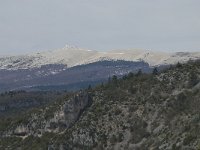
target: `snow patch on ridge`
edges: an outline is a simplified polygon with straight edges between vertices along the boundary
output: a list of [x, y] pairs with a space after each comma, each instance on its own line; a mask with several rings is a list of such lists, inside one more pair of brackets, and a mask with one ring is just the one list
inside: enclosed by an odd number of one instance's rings
[[174, 64], [178, 62], [185, 62], [191, 59], [192, 60], [199, 59], [200, 57], [200, 52], [192, 52], [194, 53], [186, 52], [170, 53], [160, 52], [156, 52], [152, 51], [135, 49], [119, 50], [114, 50], [106, 52], [100, 52], [92, 50], [78, 48], [74, 46], [71, 46], [67, 45], [63, 48], [49, 51], [31, 54], [27, 55], [15, 56], [0, 57], [0, 69], [6, 69], [10, 70], [25, 69], [38, 68], [44, 65], [53, 64], [63, 64], [67, 66], [68, 67], [72, 67], [77, 65], [81, 65], [95, 62], [105, 60], [114, 60], [137, 61], [142, 61], [146, 62], [151, 66], [163, 65], [170, 64]]

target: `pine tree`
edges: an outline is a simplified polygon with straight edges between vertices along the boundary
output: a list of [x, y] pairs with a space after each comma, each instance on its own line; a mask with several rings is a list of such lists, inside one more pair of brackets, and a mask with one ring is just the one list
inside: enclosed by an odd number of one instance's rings
[[117, 81], [117, 76], [115, 75], [112, 76], [112, 81], [115, 82]]
[[191, 87], [195, 86], [199, 81], [197, 74], [195, 72], [191, 72], [190, 76], [189, 85]]
[[112, 83], [116, 86], [117, 86], [118, 80], [117, 76], [115, 75], [113, 75], [112, 79]]
[[158, 70], [156, 66], [153, 70], [153, 75], [158, 75]]
[[176, 66], [178, 68], [182, 67], [182, 65], [179, 61]]
[[135, 75], [131, 72], [128, 73], [128, 78], [133, 78], [134, 76]]
[[92, 88], [90, 84], [88, 86], [88, 90], [91, 90]]
[[136, 75], [137, 76], [138, 76], [142, 75], [142, 71], [143, 70], [139, 69]]

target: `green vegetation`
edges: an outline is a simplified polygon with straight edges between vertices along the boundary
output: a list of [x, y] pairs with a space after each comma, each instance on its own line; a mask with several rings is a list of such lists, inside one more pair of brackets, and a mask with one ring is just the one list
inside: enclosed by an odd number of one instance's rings
[[[200, 61], [196, 62], [190, 62], [186, 64], [178, 64], [160, 72], [155, 68], [151, 74], [144, 74], [141, 69], [135, 74], [131, 72], [121, 78], [114, 76], [109, 78], [108, 82], [93, 88], [90, 85], [86, 91], [92, 96], [92, 104], [81, 112], [77, 121], [70, 127], [63, 126], [60, 128], [56, 128], [57, 124], [54, 124], [55, 127], [50, 130], [40, 130], [47, 124], [49, 120], [53, 120], [56, 113], [61, 111], [66, 102], [67, 102], [78, 93], [61, 93], [39, 107], [33, 107], [22, 109], [23, 111], [18, 111], [19, 116], [15, 115], [7, 117], [2, 113], [1, 117], [0, 128], [1, 134], [10, 133], [7, 131], [14, 131], [19, 125], [30, 126], [35, 123], [34, 134], [28, 133], [27, 137], [23, 137], [16, 136], [11, 133], [11, 137], [1, 137], [0, 142], [0, 149], [15, 149], [19, 148], [28, 150], [31, 149], [57, 149], [61, 148], [66, 149], [113, 149], [117, 148], [122, 149], [200, 149], [200, 108], [200, 89], [199, 85], [200, 77]], [[10, 99], [17, 97], [14, 93], [2, 95], [9, 95]], [[62, 116], [58, 123], [62, 126]], [[5, 100], [0, 101], [2, 105]], [[66, 113], [69, 111], [62, 111]]]

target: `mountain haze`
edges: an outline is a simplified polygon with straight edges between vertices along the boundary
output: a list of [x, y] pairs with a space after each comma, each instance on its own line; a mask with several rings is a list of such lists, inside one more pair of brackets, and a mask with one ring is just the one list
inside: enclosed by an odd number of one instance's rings
[[174, 64], [178, 62], [185, 62], [189, 60], [194, 60], [200, 58], [200, 52], [178, 52], [176, 53], [158, 52], [146, 50], [131, 49], [125, 50], [114, 50], [106, 52], [102, 52], [91, 50], [83, 49], [71, 46], [65, 46], [64, 48], [55, 50], [36, 53], [18, 56], [2, 57], [0, 59], [0, 69], [10, 69], [8, 70], [25, 69], [38, 68], [44, 65], [55, 64], [61, 64], [66, 65], [69, 69], [69, 67], [73, 67], [79, 65], [87, 64], [104, 60], [112, 60], [137, 61], [143, 61], [147, 63], [151, 66], [155, 66], [164, 65]]

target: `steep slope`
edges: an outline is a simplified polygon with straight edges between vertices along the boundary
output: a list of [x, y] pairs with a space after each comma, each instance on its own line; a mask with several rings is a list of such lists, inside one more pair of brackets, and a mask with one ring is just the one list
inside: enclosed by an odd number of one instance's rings
[[158, 149], [162, 150], [171, 149], [177, 150], [188, 149], [195, 150], [200, 148], [200, 112], [199, 108], [200, 102], [200, 62], [191, 62], [183, 65], [179, 64], [164, 71], [158, 74], [155, 70], [153, 74], [134, 74], [130, 73], [121, 79], [117, 79], [114, 75], [108, 84], [100, 85], [93, 89], [89, 88], [86, 92], [71, 93], [41, 109], [35, 109], [25, 113], [25, 117], [12, 115], [13, 117], [1, 118], [0, 127], [1, 138], [0, 139], [0, 149], [50, 149], [54, 150], [58, 149], [63, 150], [76, 149], [74, 150], [91, 149], [115, 149], [119, 150], [126, 149], [134, 150], [147, 149]]

